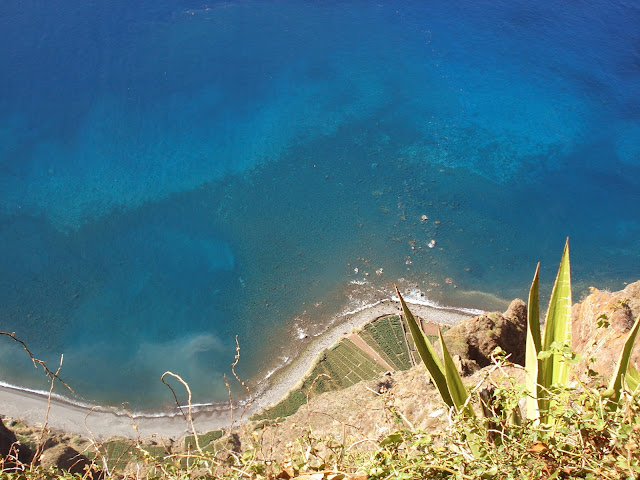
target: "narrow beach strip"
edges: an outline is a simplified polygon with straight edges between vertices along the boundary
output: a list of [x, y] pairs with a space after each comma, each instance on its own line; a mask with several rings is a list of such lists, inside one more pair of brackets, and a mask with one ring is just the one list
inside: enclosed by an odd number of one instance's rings
[[[49, 428], [83, 436], [92, 436], [97, 440], [104, 440], [112, 437], [147, 438], [158, 436], [164, 438], [179, 438], [192, 432], [186, 419], [176, 407], [175, 413], [146, 414], [142, 413], [129, 414], [123, 409], [87, 406], [74, 403], [57, 396], [52, 397], [47, 419], [48, 396], [40, 392], [29, 391], [6, 385], [0, 385], [0, 415], [22, 420], [30, 426], [42, 426], [46, 420]], [[356, 329], [382, 316], [402, 312], [396, 299], [385, 299], [356, 312], [342, 314], [333, 326], [310, 342], [299, 356], [278, 371], [263, 390], [255, 397], [242, 418], [238, 418], [244, 407], [234, 407], [234, 422], [245, 421], [248, 417], [281, 400], [308, 372], [319, 354]], [[193, 419], [196, 430], [200, 433], [231, 426], [232, 415], [229, 406], [212, 405], [194, 409]], [[412, 312], [432, 324], [451, 325], [475, 313], [474, 311], [412, 303]], [[182, 407], [185, 414], [188, 408]]]

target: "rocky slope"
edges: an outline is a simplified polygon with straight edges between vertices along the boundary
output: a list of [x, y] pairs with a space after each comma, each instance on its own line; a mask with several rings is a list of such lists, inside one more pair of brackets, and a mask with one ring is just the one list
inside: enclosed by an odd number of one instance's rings
[[[435, 432], [448, 421], [448, 413], [429, 381], [424, 366], [417, 366], [408, 371], [386, 375], [375, 381], [362, 382], [342, 391], [326, 393], [313, 398], [295, 414], [276, 422], [247, 422], [232, 434], [234, 449], [259, 448], [264, 456], [281, 462], [292, 455], [294, 451], [305, 452], [313, 439], [314, 451], [305, 453], [321, 461], [324, 449], [330, 451], [334, 442], [365, 450], [373, 444], [369, 440], [377, 440], [389, 433], [405, 427], [427, 429]], [[487, 313], [464, 320], [446, 333], [445, 340], [456, 357], [469, 385], [496, 384], [510, 377], [521, 381], [524, 371], [517, 365], [523, 363], [526, 326], [526, 304], [516, 298], [505, 313]], [[629, 329], [640, 313], [640, 280], [617, 292], [608, 292], [592, 288], [589, 295], [572, 308], [573, 349], [584, 357], [575, 370], [578, 375], [586, 374], [587, 367], [607, 379], [611, 373]], [[491, 353], [498, 345], [508, 354], [515, 366], [496, 370], [491, 364]], [[10, 446], [16, 442], [15, 434], [3, 426], [0, 430], [0, 455], [6, 456]], [[640, 369], [640, 348], [635, 349], [630, 363]], [[63, 450], [59, 440], [47, 442], [51, 446]], [[179, 442], [170, 447], [174, 451], [180, 450]], [[23, 447], [20, 455], [29, 455]]]
[[[362, 447], [366, 447], [366, 439], [379, 439], [388, 433], [401, 428], [411, 427], [436, 430], [447, 421], [446, 409], [435, 389], [430, 383], [425, 367], [420, 365], [406, 372], [399, 372], [372, 382], [363, 382], [345, 390], [324, 394], [312, 399], [295, 414], [271, 425], [262, 426], [256, 431], [256, 424], [250, 423], [242, 426], [240, 438], [251, 439], [259, 438], [261, 444], [277, 458], [286, 457], [311, 431], [315, 438], [337, 438], [349, 445], [360, 441]], [[447, 331], [444, 336], [451, 353], [456, 356], [468, 386], [474, 387], [500, 383], [510, 377], [524, 382], [524, 351], [527, 315], [526, 303], [516, 298], [504, 313], [487, 313], [466, 319]], [[595, 359], [587, 366], [605, 379], [609, 378], [624, 341], [634, 321], [640, 314], [640, 281], [627, 286], [624, 290], [612, 293], [593, 288], [585, 299], [574, 305], [572, 314], [573, 349], [585, 358], [575, 369], [577, 375], [587, 375], [586, 366], [590, 358]], [[514, 366], [497, 370], [492, 367], [491, 353], [498, 345], [507, 353]], [[640, 347], [636, 346], [631, 362], [636, 368], [640, 368]]]

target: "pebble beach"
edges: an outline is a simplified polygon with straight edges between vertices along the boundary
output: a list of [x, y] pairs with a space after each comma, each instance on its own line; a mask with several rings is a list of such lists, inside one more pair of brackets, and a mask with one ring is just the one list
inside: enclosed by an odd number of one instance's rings
[[[157, 436], [164, 438], [179, 438], [192, 432], [186, 417], [176, 408], [174, 412], [148, 414], [127, 412], [123, 409], [105, 408], [95, 405], [83, 405], [68, 401], [57, 395], [51, 398], [50, 405], [46, 395], [7, 386], [0, 386], [0, 403], [2, 407], [2, 415], [21, 420], [31, 426], [42, 426], [46, 421], [49, 428], [67, 433], [92, 437], [99, 441], [114, 437], [136, 438], [139, 434], [142, 439]], [[401, 313], [399, 302], [386, 299], [346, 316], [327, 331], [310, 341], [301, 354], [280, 369], [251, 401], [241, 417], [246, 404], [234, 405], [233, 424], [248, 420], [249, 416], [279, 401], [299, 382], [309, 370], [318, 355], [354, 330], [384, 315]], [[195, 407], [192, 416], [195, 429], [199, 433], [231, 426], [232, 414], [229, 405], [220, 404]], [[416, 304], [412, 304], [410, 308], [414, 314], [432, 323], [443, 325], [451, 325], [470, 315], [467, 311]], [[184, 405], [181, 410], [186, 414], [189, 409]]]

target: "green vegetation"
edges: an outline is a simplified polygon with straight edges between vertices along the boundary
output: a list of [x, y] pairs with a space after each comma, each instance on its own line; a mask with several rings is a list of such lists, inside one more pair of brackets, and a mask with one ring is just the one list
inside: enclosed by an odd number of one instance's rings
[[[124, 468], [128, 463], [137, 458], [137, 450], [135, 447], [135, 442], [126, 440], [113, 440], [102, 444], [100, 448], [101, 456], [107, 460], [107, 466], [109, 470], [120, 469]], [[89, 455], [95, 459], [97, 455]]]
[[571, 287], [568, 238], [567, 239], [558, 272], [549, 303], [544, 334], [541, 339], [540, 330], [538, 290], [539, 292], [539, 263], [535, 273], [529, 296], [525, 368], [527, 376], [527, 405], [526, 414], [528, 419], [539, 419], [543, 424], [548, 422], [547, 414], [550, 404], [550, 395], [553, 387], [557, 385], [568, 386], [570, 372], [566, 355], [571, 349]]
[[[544, 334], [540, 335], [539, 306], [539, 263], [536, 269], [529, 296], [527, 336], [526, 341], [526, 386], [514, 386], [505, 392], [510, 402], [496, 400], [495, 391], [485, 391], [481, 403], [485, 419], [478, 421], [470, 402], [470, 395], [464, 386], [440, 333], [439, 338], [443, 361], [440, 360], [430, 342], [422, 332], [396, 287], [399, 298], [420, 355], [442, 399], [456, 413], [459, 423], [466, 425], [459, 433], [463, 443], [478, 461], [485, 461], [492, 456], [496, 448], [486, 449], [486, 438], [493, 447], [514, 443], [522, 445], [522, 416], [519, 404], [523, 398], [526, 403], [526, 418], [541, 452], [551, 449], [546, 442], [557, 442], [558, 432], [580, 437], [561, 447], [564, 456], [581, 445], [584, 453], [584, 431], [595, 418], [598, 431], [604, 429], [607, 413], [612, 416], [606, 420], [621, 427], [614, 435], [627, 439], [631, 431], [640, 431], [636, 409], [631, 408], [627, 401], [637, 401], [639, 374], [628, 362], [640, 327], [640, 317], [635, 321], [622, 350], [615, 372], [608, 389], [588, 388], [583, 383], [578, 395], [570, 386], [571, 365], [576, 363], [576, 356], [571, 349], [571, 285], [569, 255], [569, 245], [567, 240], [549, 303]], [[640, 460], [630, 461], [631, 454], [637, 455], [638, 444], [634, 438], [633, 442], [625, 444], [628, 451], [626, 462], [618, 457], [616, 464], [628, 469], [631, 474], [628, 478], [636, 478], [640, 472]], [[593, 475], [598, 471], [596, 463], [585, 469], [587, 461], [582, 457], [581, 473]], [[628, 418], [620, 419], [614, 416], [620, 407], [628, 410]], [[498, 474], [497, 459], [490, 464]], [[601, 443], [612, 439], [595, 436]], [[574, 411], [572, 402], [577, 402], [581, 408]], [[634, 420], [632, 425], [625, 423], [629, 417]], [[555, 466], [561, 463], [561, 459], [555, 459]], [[548, 469], [548, 462], [543, 462], [544, 468]], [[593, 448], [600, 448], [594, 440]]]
[[198, 435], [198, 442], [195, 441], [195, 436], [191, 435], [184, 437], [184, 443], [186, 451], [196, 451], [198, 443], [203, 452], [209, 450], [215, 441], [220, 439], [224, 434], [224, 430], [214, 430], [204, 434]]
[[[549, 410], [555, 399], [553, 393], [558, 386], [569, 387], [571, 363], [575, 361], [571, 348], [571, 286], [569, 252], [569, 244], [567, 239], [556, 280], [553, 288], [546, 318], [544, 336], [540, 339], [538, 291], [539, 287], [539, 264], [536, 270], [529, 296], [526, 364], [525, 368], [527, 375], [527, 418], [549, 424]], [[611, 379], [609, 388], [604, 396], [607, 409], [614, 410], [618, 408], [618, 402], [625, 386], [633, 392], [637, 389], [638, 372], [628, 363], [640, 328], [640, 316], [630, 331], [619, 357], [616, 369]]]
[[634, 345], [640, 328], [640, 315], [636, 320], [626, 340], [617, 363], [617, 367], [611, 379], [609, 389], [607, 392], [610, 397], [607, 402], [607, 408], [614, 411], [618, 406], [619, 400], [625, 386], [632, 391], [637, 391], [640, 384], [640, 375], [636, 369], [629, 363]]
[[[450, 411], [450, 422], [438, 430], [427, 431], [413, 428], [393, 405], [393, 392], [385, 393], [385, 411], [379, 413], [395, 419], [398, 429], [376, 439], [348, 440], [346, 436], [317, 438], [309, 426], [278, 459], [273, 454], [273, 443], [266, 447], [261, 431], [273, 424], [272, 436], [276, 436], [280, 425], [276, 419], [261, 423], [241, 441], [235, 432], [225, 435], [220, 431], [185, 438], [184, 449], [174, 453], [160, 445], [143, 445], [137, 442], [117, 440], [98, 445], [91, 456], [106, 478], [131, 478], [184, 480], [196, 478], [261, 479], [286, 479], [305, 474], [316, 474], [311, 478], [342, 479], [587, 479], [640, 479], [640, 376], [629, 360], [640, 329], [640, 316], [635, 322], [623, 346], [613, 376], [606, 386], [596, 375], [570, 382], [578, 357], [571, 349], [571, 282], [567, 242], [550, 299], [544, 333], [540, 331], [538, 295], [539, 277], [537, 267], [529, 294], [526, 367], [524, 384], [507, 375], [486, 389], [487, 374], [472, 389], [464, 385], [454, 366], [440, 332], [438, 336], [443, 358], [439, 358], [429, 339], [424, 334], [398, 291], [412, 339], [442, 399]], [[301, 386], [260, 418], [272, 419], [294, 412], [311, 396], [351, 385], [361, 380], [379, 377], [383, 369], [346, 338], [336, 346], [325, 351]], [[398, 347], [396, 334], [402, 326], [398, 317], [385, 317], [380, 325], [364, 329], [363, 338], [372, 346], [376, 344], [389, 360], [396, 360], [403, 354], [409, 359], [406, 342], [403, 351]], [[57, 478], [97, 478], [90, 469], [84, 476], [44, 469], [36, 465], [0, 464], [0, 479], [47, 480]], [[501, 372], [514, 367], [497, 348], [490, 371]]]
[[[547, 413], [548, 424], [525, 420], [521, 425], [508, 420], [508, 412], [517, 406], [525, 391], [523, 386], [513, 383], [493, 390], [492, 413], [485, 417], [455, 416], [450, 429], [443, 433], [408, 430], [401, 430], [380, 441], [382, 448], [367, 465], [372, 478], [531, 479], [563, 478], [568, 479], [640, 479], [640, 397], [637, 393], [623, 392], [617, 411], [610, 411], [603, 407], [603, 388], [597, 385], [585, 385], [581, 388], [557, 387], [552, 395], [553, 401]], [[493, 436], [468, 435], [472, 431], [484, 431]]]
[[411, 366], [411, 362], [401, 318], [396, 315], [390, 315], [378, 319], [374, 322], [367, 324], [364, 328], [360, 336], [390, 364], [397, 370], [408, 370]]
[[117, 438], [95, 445], [95, 448], [90, 448], [83, 453], [86, 457], [97, 465], [110, 471], [121, 471], [129, 465], [139, 462], [158, 461], [162, 461], [167, 455], [167, 448], [161, 445], [145, 445], [143, 449], [140, 444], [133, 440]]
[[[335, 346], [323, 352], [309, 374], [305, 378], [300, 386], [290, 392], [285, 399], [252, 418], [258, 420], [282, 418], [293, 414], [313, 396], [321, 393], [343, 389], [361, 381], [379, 378], [385, 372], [381, 366], [349, 340], [344, 339]], [[410, 333], [405, 340], [405, 329], [402, 318], [397, 315], [387, 315], [367, 324], [359, 334], [361, 338], [379, 354], [386, 362], [397, 370], [408, 370], [412, 365], [410, 348], [414, 345]]]
[[364, 380], [370, 380], [380, 377], [384, 372], [383, 368], [348, 339], [344, 339], [335, 346], [326, 350], [322, 353], [310, 372], [305, 378], [300, 386], [291, 391], [281, 402], [267, 409], [263, 413], [252, 417], [257, 420], [282, 418], [293, 414], [313, 396], [322, 393], [343, 389]]
[[[133, 476], [124, 476], [110, 458], [108, 479], [132, 478], [184, 480], [193, 478], [260, 479], [290, 478], [297, 475], [319, 472], [317, 478], [372, 479], [547, 479], [552, 478], [596, 480], [603, 479], [638, 479], [640, 475], [640, 394], [623, 387], [615, 411], [605, 407], [606, 387], [591, 383], [573, 387], [558, 386], [554, 391], [548, 412], [549, 424], [525, 419], [521, 425], [508, 421], [507, 412], [516, 407], [526, 391], [525, 386], [512, 380], [495, 387], [492, 393], [492, 410], [485, 416], [454, 415], [449, 425], [439, 432], [403, 428], [403, 423], [398, 422], [398, 430], [379, 438], [368, 449], [358, 450], [356, 441], [348, 444], [333, 437], [315, 437], [310, 429], [298, 438], [287, 456], [277, 460], [273, 458], [259, 433], [243, 439], [242, 450], [235, 450], [233, 441], [227, 437], [212, 443], [210, 451], [175, 454], [162, 456], [150, 453], [149, 448], [132, 442], [107, 448], [104, 454], [118, 456], [121, 462], [127, 448], [134, 453], [126, 470]], [[57, 478], [69, 479], [83, 476], [43, 470], [39, 467], [26, 465], [20, 473], [0, 472], [0, 479], [47, 480]], [[494, 434], [486, 437], [469, 435], [469, 431], [481, 431]], [[501, 369], [509, 364], [500, 358], [494, 368]]]
[[443, 401], [450, 407], [455, 407], [459, 409], [466, 404], [466, 400], [468, 396], [464, 387], [461, 387], [462, 383], [460, 376], [455, 368], [451, 371], [449, 365], [454, 365], [440, 334], [439, 337], [441, 347], [445, 360], [444, 364], [439, 358], [435, 350], [421, 329], [396, 286], [396, 292], [398, 296], [419, 354], [429, 373]]

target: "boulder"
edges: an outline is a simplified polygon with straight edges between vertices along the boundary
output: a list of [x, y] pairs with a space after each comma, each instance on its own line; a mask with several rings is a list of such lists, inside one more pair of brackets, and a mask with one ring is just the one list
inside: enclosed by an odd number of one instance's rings
[[460, 369], [463, 374], [470, 374], [477, 369], [491, 364], [491, 354], [497, 346], [503, 349], [510, 357], [511, 362], [524, 365], [527, 312], [526, 304], [521, 299], [514, 299], [505, 313], [487, 313], [464, 320], [450, 329], [444, 334], [445, 342], [451, 354], [459, 356]]
[[[627, 286], [624, 290], [612, 293], [591, 287], [589, 295], [580, 303], [574, 305], [572, 309], [572, 346], [574, 351], [580, 354], [585, 358], [578, 364], [576, 371], [583, 374], [588, 368], [608, 379], [612, 373], [618, 359], [622, 347], [635, 320], [640, 314], [640, 282], [636, 282]], [[638, 368], [640, 367], [640, 348], [635, 347], [631, 360], [631, 364]]]
[[20, 443], [13, 432], [5, 426], [1, 418], [0, 419], [0, 459], [5, 459], [5, 467], [15, 465], [15, 458], [21, 463], [30, 463], [33, 456], [31, 451], [27, 446]]
[[40, 464], [45, 470], [54, 467], [60, 470], [65, 470], [75, 474], [85, 475], [90, 472], [87, 477], [96, 479], [101, 477], [100, 473], [94, 470], [94, 464], [86, 457], [70, 446], [62, 443], [51, 446], [49, 449], [44, 450], [40, 457]]

